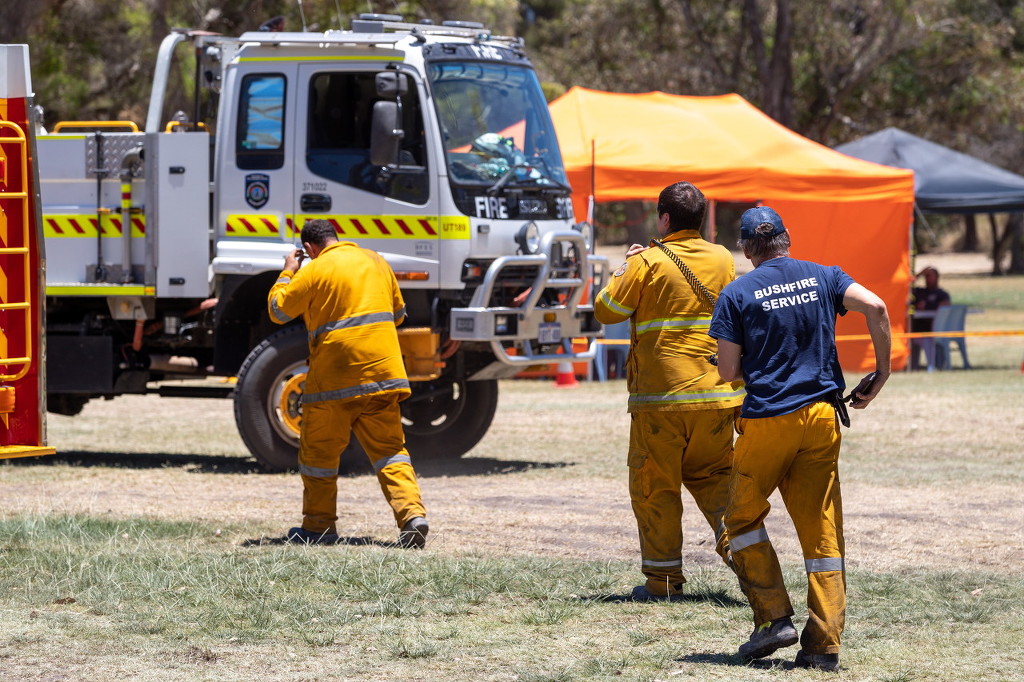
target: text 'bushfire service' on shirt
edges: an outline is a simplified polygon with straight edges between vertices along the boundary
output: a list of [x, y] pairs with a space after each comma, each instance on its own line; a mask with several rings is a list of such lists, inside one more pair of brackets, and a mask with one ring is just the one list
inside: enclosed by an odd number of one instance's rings
[[[818, 300], [819, 296], [817, 290], [818, 282], [816, 277], [811, 277], [784, 284], [776, 284], [753, 291], [756, 301], [770, 296], [781, 294], [792, 294], [761, 301], [761, 306], [764, 311], [803, 304]], [[809, 292], [803, 290], [814, 287]]]

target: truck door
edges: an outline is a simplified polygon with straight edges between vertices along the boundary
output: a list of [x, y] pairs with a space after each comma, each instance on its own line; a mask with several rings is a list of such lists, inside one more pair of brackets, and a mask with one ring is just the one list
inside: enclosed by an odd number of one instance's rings
[[430, 288], [438, 287], [439, 229], [436, 180], [427, 168], [436, 161], [428, 159], [422, 107], [423, 83], [409, 70], [409, 91], [401, 99], [404, 136], [397, 171], [371, 166], [369, 159], [373, 105], [377, 100], [375, 78], [381, 65], [341, 68], [335, 65], [301, 64], [298, 71], [294, 190], [297, 201], [294, 229], [299, 230], [306, 219], [323, 218], [332, 222], [341, 240], [351, 240], [384, 255], [398, 275], [403, 287]]
[[[255, 248], [259, 241], [293, 242], [288, 221], [294, 210], [292, 152], [295, 145], [294, 101], [296, 66], [283, 61], [253, 59], [242, 63], [230, 73], [224, 92], [237, 92], [231, 124], [225, 128], [229, 133], [221, 136], [218, 157], [222, 159], [217, 187], [219, 212], [217, 230], [222, 239], [236, 244], [231, 252], [226, 252], [222, 243], [217, 255], [228, 256], [237, 249]], [[279, 267], [281, 259], [279, 246], [268, 259], [273, 261], [273, 267]], [[259, 251], [246, 251], [246, 261], [255, 262]]]

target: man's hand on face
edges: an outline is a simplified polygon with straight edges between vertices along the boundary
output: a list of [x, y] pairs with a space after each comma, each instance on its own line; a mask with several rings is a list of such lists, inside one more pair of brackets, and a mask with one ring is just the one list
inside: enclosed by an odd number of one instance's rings
[[291, 272], [293, 274], [298, 270], [305, 257], [305, 252], [300, 247], [285, 255], [285, 260], [284, 269]]

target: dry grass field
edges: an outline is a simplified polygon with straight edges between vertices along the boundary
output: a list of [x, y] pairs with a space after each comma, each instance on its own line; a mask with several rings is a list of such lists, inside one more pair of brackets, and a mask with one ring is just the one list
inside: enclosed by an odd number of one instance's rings
[[[428, 550], [414, 554], [389, 547], [396, 533], [373, 476], [355, 475], [340, 479], [339, 530], [348, 542], [333, 548], [287, 547], [274, 543], [299, 517], [300, 484], [295, 474], [264, 474], [248, 456], [236, 432], [230, 402], [130, 397], [90, 403], [78, 418], [49, 416], [50, 439], [59, 455], [0, 465], [0, 680], [146, 680], [354, 680], [819, 679], [821, 674], [790, 670], [793, 654], [747, 667], [730, 655], [749, 631], [749, 611], [712, 550], [710, 533], [690, 504], [685, 511], [685, 554], [694, 598], [672, 605], [633, 604], [622, 599], [639, 580], [636, 533], [626, 489], [625, 452], [628, 423], [623, 382], [589, 383], [562, 391], [547, 382], [505, 381], [495, 424], [485, 439], [460, 462], [417, 464], [432, 527]], [[841, 457], [850, 590], [849, 621], [840, 680], [1024, 680], [1021, 646], [1024, 549], [1024, 373], [1024, 336], [970, 340], [972, 371], [899, 373], [869, 410], [855, 412]], [[977, 328], [1024, 329], [1024, 282], [958, 275], [943, 281], [957, 300], [986, 308], [969, 323]], [[768, 521], [800, 616], [803, 586], [800, 552], [781, 502], [776, 498]]]

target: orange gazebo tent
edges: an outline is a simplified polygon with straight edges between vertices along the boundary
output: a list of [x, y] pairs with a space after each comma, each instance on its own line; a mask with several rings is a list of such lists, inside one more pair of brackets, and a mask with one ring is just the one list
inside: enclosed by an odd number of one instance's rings
[[[811, 141], [782, 126], [737, 95], [690, 97], [656, 92], [637, 94], [609, 93], [575, 87], [549, 105], [571, 185], [576, 216], [585, 216], [588, 195], [592, 192], [597, 202], [640, 200], [654, 201], [665, 186], [680, 180], [692, 182], [712, 201], [756, 201], [777, 209], [793, 236], [792, 256], [840, 267], [887, 302], [894, 333], [904, 332], [911, 274], [909, 250], [914, 192], [913, 172], [858, 160]], [[843, 369], [862, 372], [874, 368], [873, 354], [869, 340], [851, 340], [838, 343]], [[860, 315], [839, 319], [837, 335], [866, 334]], [[893, 341], [893, 368], [902, 370], [908, 357], [908, 342], [897, 336]]]

